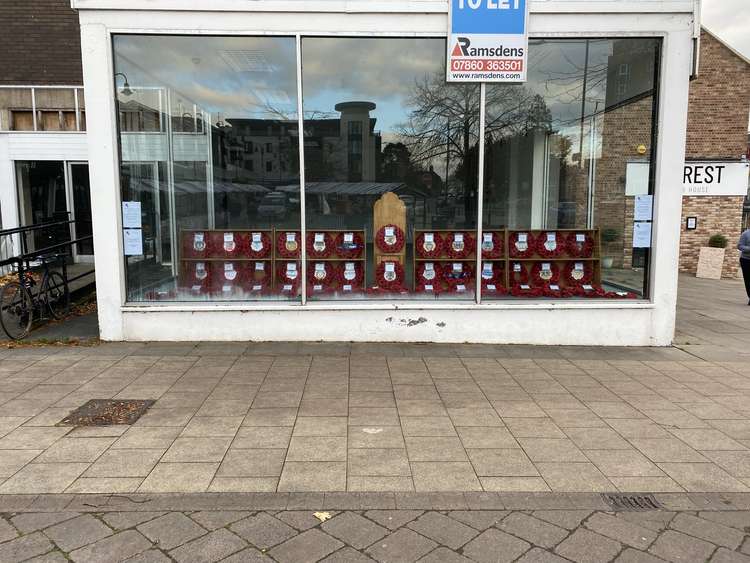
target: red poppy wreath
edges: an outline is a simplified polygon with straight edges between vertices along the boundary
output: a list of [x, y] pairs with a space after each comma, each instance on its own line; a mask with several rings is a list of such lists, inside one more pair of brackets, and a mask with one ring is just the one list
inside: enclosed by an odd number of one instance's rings
[[364, 242], [360, 234], [355, 232], [343, 232], [338, 234], [334, 242], [335, 250], [338, 257], [352, 259], [361, 257], [364, 247]]
[[300, 256], [300, 233], [293, 231], [285, 231], [278, 234], [276, 242], [276, 246], [277, 256], [281, 258], [296, 258]]
[[467, 232], [457, 232], [455, 233], [451, 233], [446, 236], [443, 243], [447, 256], [452, 259], [463, 259], [467, 258], [473, 254], [476, 246], [476, 242], [473, 235]]
[[251, 258], [258, 259], [269, 257], [272, 248], [270, 236], [264, 232], [254, 232], [250, 234], [250, 238], [247, 250], [247, 256]]
[[391, 261], [383, 261], [377, 266], [375, 279], [379, 288], [388, 291], [402, 291], [404, 288], [403, 284], [404, 276], [404, 270], [402, 266], [399, 262]]
[[553, 231], [549, 232], [540, 233], [536, 240], [535, 248], [538, 255], [544, 258], [552, 258], [560, 256], [566, 251], [567, 241], [563, 236]]
[[499, 233], [494, 232], [490, 233], [483, 233], [481, 248], [482, 252], [482, 257], [486, 259], [495, 259], [503, 256], [503, 240]]
[[535, 239], [531, 233], [525, 232], [527, 233], [511, 233], [509, 239], [509, 253], [511, 258], [529, 258], [535, 253]]
[[375, 238], [375, 242], [378, 248], [384, 253], [399, 253], [403, 248], [405, 239], [403, 230], [399, 227], [395, 225], [390, 224], [382, 227], [377, 231]]
[[312, 232], [307, 234], [306, 247], [307, 256], [312, 259], [321, 258], [328, 258], [333, 252], [334, 243], [333, 238], [330, 233], [320, 232]]
[[415, 240], [415, 247], [418, 258], [439, 258], [443, 252], [443, 241], [441, 236], [437, 233], [420, 233]]
[[566, 243], [566, 250], [569, 257], [586, 258], [593, 256], [594, 242], [593, 237], [588, 233], [581, 233], [573, 232], [568, 235]]

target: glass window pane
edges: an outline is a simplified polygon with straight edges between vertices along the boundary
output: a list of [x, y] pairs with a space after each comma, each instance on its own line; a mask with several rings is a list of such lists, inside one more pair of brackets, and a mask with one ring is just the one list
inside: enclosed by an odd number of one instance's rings
[[140, 202], [142, 250], [142, 254], [127, 256], [128, 301], [168, 300], [177, 301], [299, 300], [301, 292], [299, 162], [295, 39], [287, 37], [229, 37], [117, 36], [114, 42], [117, 95], [121, 148], [123, 202]]
[[[633, 248], [633, 210], [635, 195], [652, 193], [650, 157], [654, 141], [655, 76], [658, 63], [659, 41], [654, 39], [601, 39], [593, 40], [533, 40], [530, 45], [529, 81], [523, 85], [487, 85], [483, 224], [486, 261], [482, 269], [484, 299], [515, 297], [646, 297], [648, 250]], [[488, 252], [494, 238], [504, 251]]]
[[302, 42], [306, 216], [308, 228], [308, 295], [310, 299], [394, 298], [425, 299], [474, 299], [479, 96], [479, 85], [448, 85], [445, 81], [445, 39], [355, 38], [304, 38]]
[[[66, 194], [64, 164], [59, 161], [15, 161], [16, 170], [20, 218], [21, 226], [39, 225], [49, 223], [60, 223], [24, 234], [27, 252], [40, 251], [55, 244], [70, 240], [70, 225], [65, 223], [69, 218]], [[68, 249], [62, 249], [62, 253]]]

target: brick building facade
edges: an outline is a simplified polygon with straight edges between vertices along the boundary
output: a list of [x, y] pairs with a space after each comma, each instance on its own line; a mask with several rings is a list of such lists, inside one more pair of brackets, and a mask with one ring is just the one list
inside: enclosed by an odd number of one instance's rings
[[[699, 76], [691, 83], [687, 135], [686, 160], [716, 160], [737, 161], [748, 152], [748, 117], [750, 113], [750, 62], [738, 54], [712, 34], [704, 29], [701, 35], [701, 55]], [[724, 277], [737, 277], [739, 273], [738, 252], [735, 247], [742, 229], [743, 197], [731, 196], [685, 196], [683, 200], [683, 221], [680, 254], [680, 272], [696, 273], [699, 249], [707, 244], [710, 236], [719, 233], [725, 235], [729, 240], [723, 271]], [[698, 230], [687, 231], [685, 225], [686, 217], [698, 217]]]
[[82, 73], [79, 20], [77, 12], [71, 9], [69, 0], [1, 0], [0, 5], [0, 19], [3, 23], [3, 31], [0, 36], [0, 84], [12, 85], [43, 84], [78, 85], [83, 84]]

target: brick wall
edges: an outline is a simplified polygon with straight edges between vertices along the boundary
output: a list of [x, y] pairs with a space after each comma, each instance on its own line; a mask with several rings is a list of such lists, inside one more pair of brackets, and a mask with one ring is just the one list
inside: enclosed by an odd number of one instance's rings
[[[691, 83], [686, 153], [687, 160], [737, 159], [748, 150], [747, 126], [750, 109], [750, 65], [710, 34], [704, 31], [701, 36], [701, 61], [699, 77]], [[683, 197], [683, 218], [679, 268], [681, 272], [696, 273], [700, 247], [707, 245], [710, 236], [717, 233], [725, 235], [729, 240], [724, 266], [723, 277], [738, 277], [738, 252], [735, 248], [742, 228], [742, 214], [743, 198], [734, 196], [698, 197]], [[685, 231], [685, 219], [689, 216], [698, 217], [698, 229], [694, 231]]]
[[[695, 273], [697, 269], [698, 257], [700, 248], [708, 245], [709, 236], [719, 233], [725, 235], [729, 241], [726, 251], [723, 272], [723, 277], [737, 277], [739, 273], [739, 252], [736, 248], [742, 229], [742, 214], [743, 198], [727, 196], [708, 197], [700, 196], [683, 197], [681, 247], [679, 268], [681, 272]], [[698, 228], [693, 231], [685, 231], [686, 218], [691, 216], [698, 217]]]
[[80, 37], [78, 14], [70, 8], [70, 0], [0, 0], [0, 21], [2, 25], [0, 36], [0, 84], [52, 84], [77, 85], [82, 84]]

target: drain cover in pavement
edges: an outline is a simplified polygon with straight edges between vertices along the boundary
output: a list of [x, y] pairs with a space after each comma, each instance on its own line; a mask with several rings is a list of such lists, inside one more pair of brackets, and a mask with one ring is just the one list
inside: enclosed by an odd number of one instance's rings
[[127, 425], [132, 424], [140, 418], [154, 402], [153, 400], [124, 400], [102, 399], [94, 399], [87, 402], [64, 418], [58, 425], [91, 426], [103, 426], [123, 424]]
[[659, 510], [663, 507], [652, 494], [635, 494], [631, 495], [623, 494], [603, 494], [602, 496], [607, 503], [616, 511], [648, 511]]

